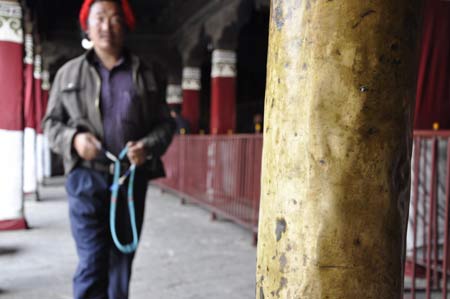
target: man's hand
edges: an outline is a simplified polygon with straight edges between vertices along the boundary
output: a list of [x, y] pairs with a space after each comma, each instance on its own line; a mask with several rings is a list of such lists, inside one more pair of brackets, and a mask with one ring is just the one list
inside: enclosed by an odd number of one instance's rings
[[127, 144], [128, 150], [128, 152], [127, 156], [131, 163], [136, 165], [137, 166], [144, 164], [147, 158], [147, 152], [145, 148], [144, 143], [140, 141], [136, 142], [128, 142]]
[[73, 140], [73, 146], [78, 154], [81, 158], [88, 161], [92, 160], [99, 154], [101, 146], [99, 141], [93, 134], [89, 133], [77, 133]]

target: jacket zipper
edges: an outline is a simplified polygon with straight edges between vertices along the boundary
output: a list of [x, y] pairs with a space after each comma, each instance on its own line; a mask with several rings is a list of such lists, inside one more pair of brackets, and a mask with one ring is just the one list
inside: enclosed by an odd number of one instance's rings
[[101, 85], [101, 81], [99, 76], [95, 70], [91, 67], [93, 66], [89, 66], [91, 72], [93, 73], [96, 80], [96, 97], [94, 103], [95, 108], [100, 120], [100, 124], [101, 138], [103, 138], [103, 134], [104, 134], [102, 125], [103, 121], [103, 117], [100, 108], [100, 100], [101, 88], [100, 90]]
[[95, 106], [99, 115], [101, 120], [103, 120], [103, 118], [100, 109], [100, 93], [101, 93], [100, 89], [101, 85], [101, 81], [97, 73], [94, 70], [93, 74], [94, 73], [96, 80], [96, 85], [97, 91], [96, 93], [97, 95], [95, 99]]

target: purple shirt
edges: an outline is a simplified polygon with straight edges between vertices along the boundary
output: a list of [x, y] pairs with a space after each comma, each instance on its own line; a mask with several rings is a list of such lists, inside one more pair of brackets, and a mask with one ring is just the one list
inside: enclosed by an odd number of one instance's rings
[[117, 156], [124, 147], [128, 141], [133, 141], [137, 131], [139, 131], [138, 125], [139, 111], [138, 103], [135, 100], [135, 91], [133, 83], [131, 65], [127, 60], [123, 58], [110, 70], [106, 69], [97, 57], [94, 62], [101, 79], [101, 90], [100, 107], [102, 115], [104, 134], [103, 146], [109, 151]]

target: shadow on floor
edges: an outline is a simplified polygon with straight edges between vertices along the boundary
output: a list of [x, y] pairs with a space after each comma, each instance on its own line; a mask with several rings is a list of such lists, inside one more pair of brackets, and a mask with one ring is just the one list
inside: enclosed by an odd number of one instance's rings
[[66, 178], [65, 176], [59, 176], [57, 177], [45, 178], [42, 184], [45, 187], [51, 187], [62, 186], [65, 184]]
[[3, 256], [13, 255], [18, 253], [19, 251], [20, 253], [20, 248], [16, 247], [0, 247], [0, 257]]

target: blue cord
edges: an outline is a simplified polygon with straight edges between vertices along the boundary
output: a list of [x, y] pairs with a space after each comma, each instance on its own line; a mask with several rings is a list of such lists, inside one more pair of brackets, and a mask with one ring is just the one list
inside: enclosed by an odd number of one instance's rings
[[133, 193], [133, 188], [135, 176], [135, 165], [132, 164], [126, 175], [129, 173], [128, 191], [127, 195], [128, 199], [128, 207], [132, 231], [133, 239], [131, 243], [127, 244], [122, 244], [119, 240], [117, 236], [115, 222], [116, 224], [116, 212], [117, 206], [118, 194], [120, 187], [120, 161], [127, 155], [128, 149], [126, 146], [121, 152], [115, 162], [114, 171], [113, 183], [111, 187], [111, 194], [110, 217], [110, 227], [112, 238], [117, 248], [123, 253], [127, 254], [131, 253], [135, 251], [138, 245], [138, 237], [136, 225], [134, 204]]

